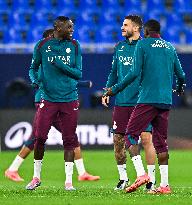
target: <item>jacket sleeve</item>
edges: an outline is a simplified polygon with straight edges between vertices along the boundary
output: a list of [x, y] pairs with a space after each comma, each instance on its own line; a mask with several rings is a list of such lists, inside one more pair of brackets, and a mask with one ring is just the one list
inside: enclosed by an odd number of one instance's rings
[[53, 61], [53, 65], [54, 65], [63, 71], [64, 73], [65, 74], [70, 77], [76, 80], [78, 80], [82, 78], [82, 59], [80, 46], [78, 42], [76, 40], [76, 46], [78, 46], [74, 49], [76, 49], [75, 56], [75, 62], [74, 67], [72, 67], [64, 63], [61, 59], [57, 58]]
[[174, 56], [175, 56], [174, 61], [174, 71], [176, 78], [176, 87], [182, 86], [185, 82], [185, 74], [182, 68], [176, 52], [176, 50]]
[[42, 57], [39, 47], [39, 45], [41, 41], [39, 41], [36, 45], [34, 49], [32, 60], [31, 65], [29, 71], [29, 75], [31, 82], [36, 84], [39, 85], [38, 75], [38, 71], [40, 64], [41, 66]]
[[118, 82], [117, 69], [117, 63], [116, 52], [116, 48], [113, 56], [112, 66], [111, 71], [108, 77], [108, 79], [106, 85], [107, 88], [111, 87], [117, 83]]
[[128, 73], [124, 78], [122, 81], [117, 84], [113, 86], [112, 87], [112, 93], [115, 95], [129, 85], [139, 76], [140, 76], [141, 71], [143, 66], [143, 50], [141, 45], [141, 41], [139, 41], [136, 46], [133, 59], [133, 63], [131, 68]]

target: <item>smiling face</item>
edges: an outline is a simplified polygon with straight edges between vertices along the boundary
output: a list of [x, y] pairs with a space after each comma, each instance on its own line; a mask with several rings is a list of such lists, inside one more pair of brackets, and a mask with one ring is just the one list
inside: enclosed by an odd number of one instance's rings
[[131, 20], [127, 19], [126, 18], [123, 22], [123, 26], [121, 28], [122, 32], [122, 36], [128, 38], [132, 37], [133, 35], [133, 24]]
[[73, 34], [74, 30], [74, 25], [72, 21], [70, 20], [66, 20], [68, 21], [57, 21], [56, 24], [56, 28], [58, 35], [59, 38], [68, 40], [72, 39]]
[[133, 22], [129, 19], [125, 19], [123, 22], [123, 26], [121, 28], [122, 32], [122, 36], [128, 38], [129, 38], [133, 37], [136, 32], [139, 32], [139, 27]]

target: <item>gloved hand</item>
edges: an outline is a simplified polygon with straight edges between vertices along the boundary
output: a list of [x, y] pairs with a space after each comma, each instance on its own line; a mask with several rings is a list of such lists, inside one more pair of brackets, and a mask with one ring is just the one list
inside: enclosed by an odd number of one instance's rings
[[178, 84], [176, 87], [175, 93], [176, 92], [178, 96], [180, 96], [184, 95], [184, 90], [186, 86], [186, 84], [180, 83], [182, 84]]
[[31, 84], [32, 88], [37, 89], [39, 89], [39, 87], [38, 83], [34, 82], [32, 83]]

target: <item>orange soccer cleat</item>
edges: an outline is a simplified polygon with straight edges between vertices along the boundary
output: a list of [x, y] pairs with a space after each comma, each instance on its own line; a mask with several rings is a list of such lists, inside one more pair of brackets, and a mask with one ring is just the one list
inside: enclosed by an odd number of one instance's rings
[[124, 190], [128, 193], [130, 193], [136, 191], [137, 189], [138, 188], [144, 184], [148, 183], [150, 181], [150, 177], [146, 174], [143, 175], [138, 177], [137, 177], [136, 181], [129, 187], [128, 187]]
[[8, 168], [5, 172], [5, 177], [13, 181], [18, 182], [24, 181], [24, 179], [20, 177], [17, 171], [9, 171]]
[[82, 175], [78, 176], [78, 181], [95, 181], [100, 179], [100, 176], [95, 176], [90, 174], [86, 172]]
[[168, 185], [165, 187], [161, 187], [161, 186], [154, 190], [149, 191], [148, 193], [151, 194], [170, 194], [171, 193], [171, 189]]

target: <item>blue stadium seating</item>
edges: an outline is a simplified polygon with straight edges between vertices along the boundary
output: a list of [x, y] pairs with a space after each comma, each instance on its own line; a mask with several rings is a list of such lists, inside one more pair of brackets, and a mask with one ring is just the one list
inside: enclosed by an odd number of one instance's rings
[[[40, 39], [43, 31], [47, 28], [51, 28], [55, 17], [61, 15], [69, 16], [75, 22], [75, 30], [74, 37], [83, 43], [113, 43], [121, 39], [121, 27], [124, 17], [125, 16], [131, 14], [137, 14], [143, 17], [144, 22], [151, 18], [157, 19], [161, 22], [162, 30], [162, 36], [169, 41], [176, 44], [184, 44], [182, 43], [192, 44], [192, 0], [176, 0], [172, 1], [158, 0], [145, 0], [141, 1], [135, 0], [0, 0], [0, 43], [33, 43]], [[11, 31], [7, 31], [9, 27]]]
[[24, 9], [20, 9], [16, 10], [12, 13], [10, 15], [10, 25], [14, 25], [12, 26], [19, 25], [20, 27], [24, 26], [28, 26], [29, 28], [32, 18], [33, 11], [32, 9], [28, 9], [27, 11]]
[[180, 43], [180, 28], [177, 26], [170, 26], [169, 29], [164, 30], [163, 37], [165, 40], [170, 41], [171, 38], [171, 43], [177, 44], [175, 43]]
[[142, 10], [141, 9], [142, 6], [141, 1], [135, 0], [107, 0], [102, 2], [104, 2], [104, 4], [105, 8], [109, 8], [122, 9], [129, 10], [134, 8], [138, 10]]
[[14, 27], [16, 28], [12, 27], [14, 28], [9, 29], [10, 43], [29, 43], [28, 38], [29, 31], [28, 27]]
[[192, 44], [192, 28], [186, 27], [185, 26], [184, 34], [185, 32], [186, 40], [186, 44]]
[[102, 40], [103, 38], [103, 42], [108, 43], [116, 43], [122, 38], [121, 33], [121, 28], [118, 26], [106, 25], [108, 26], [104, 26], [106, 27], [100, 31], [102, 39], [101, 37]]
[[160, 11], [165, 11], [166, 8], [165, 7], [164, 1], [160, 0], [148, 0], [146, 4], [146, 10], [149, 11], [156, 9], [158, 9]]
[[[84, 4], [85, 4], [87, 8], [104, 9], [105, 7], [105, 2], [107, 1], [97, 0], [84, 0]], [[81, 3], [82, 5], [82, 2]]]
[[7, 26], [9, 24], [10, 14], [9, 10], [0, 10], [0, 27]]
[[107, 12], [103, 12], [102, 15], [102, 22], [103, 20], [105, 24], [110, 24], [115, 25], [113, 24], [118, 24], [122, 25], [123, 19], [124, 19], [124, 15], [126, 15], [124, 10], [122, 9], [116, 10], [118, 9], [112, 8], [109, 9], [105, 11]]
[[27, 37], [28, 42], [31, 43], [37, 43], [38, 40], [42, 38], [43, 33], [45, 29], [45, 27], [43, 26], [37, 26], [39, 27], [35, 27], [35, 28], [30, 31], [32, 32], [29, 32], [29, 35]]
[[192, 1], [190, 0], [175, 0], [174, 3], [174, 10], [181, 12], [192, 12]]
[[98, 43], [101, 41], [98, 41], [102, 38], [99, 38], [99, 28], [96, 26], [92, 26], [91, 28], [89, 24], [85, 25], [86, 24], [82, 25], [79, 29], [78, 27], [77, 33], [79, 38], [78, 39], [80, 42], [85, 43]]
[[82, 10], [81, 17], [84, 22], [84, 23], [89, 24], [90, 24], [90, 27], [93, 23], [93, 25], [96, 24], [94, 25], [102, 24], [101, 12], [97, 9], [96, 9], [93, 11], [92, 9], [88, 8], [84, 10]]
[[46, 27], [50, 25], [51, 28], [53, 23], [53, 22], [56, 16], [56, 13], [53, 11], [52, 11], [45, 9], [41, 9], [43, 10], [39, 10], [39, 12], [36, 12], [32, 14], [31, 23], [31, 25], [34, 29], [37, 26], [42, 26]]
[[1, 44], [5, 43], [9, 43], [10, 41], [9, 42], [10, 39], [8, 29], [5, 27], [0, 27], [0, 43], [3, 43]]

